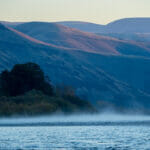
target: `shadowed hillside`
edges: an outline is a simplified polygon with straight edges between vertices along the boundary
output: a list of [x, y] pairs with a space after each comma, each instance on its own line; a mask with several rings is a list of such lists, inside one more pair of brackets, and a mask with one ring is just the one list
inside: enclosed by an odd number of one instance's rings
[[[88, 53], [80, 50], [79, 51], [75, 51], [71, 49], [61, 49], [57, 47], [49, 46], [43, 45], [45, 44], [40, 44], [31, 40], [25, 36], [22, 36], [16, 32], [5, 27], [1, 25], [0, 36], [0, 53], [2, 57], [0, 57], [0, 70], [9, 69], [15, 64], [17, 63], [34, 62], [40, 65], [46, 74], [51, 77], [52, 83], [56, 85], [64, 83], [72, 86], [76, 89], [76, 93], [81, 97], [85, 99], [89, 99], [93, 103], [98, 103], [100, 107], [104, 105], [106, 106], [111, 103], [113, 107], [124, 109], [130, 108], [135, 109], [139, 108], [144, 109], [149, 108], [149, 101], [150, 97], [146, 94], [137, 89], [114, 78], [114, 77], [107, 73], [109, 70], [104, 71], [105, 67], [100, 67], [101, 62], [95, 60], [102, 60], [103, 57], [103, 62], [108, 68], [109, 63], [107, 63], [105, 57], [110, 57], [110, 61], [111, 60], [117, 61], [117, 65], [121, 62], [117, 59], [119, 57], [101, 55], [92, 53]], [[125, 57], [125, 64], [128, 64], [128, 57]], [[112, 68], [115, 67], [117, 66], [112, 66]]]

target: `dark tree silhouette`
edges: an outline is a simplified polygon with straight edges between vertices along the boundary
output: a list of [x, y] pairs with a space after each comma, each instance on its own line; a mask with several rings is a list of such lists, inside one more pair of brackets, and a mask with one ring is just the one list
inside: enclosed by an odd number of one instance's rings
[[48, 95], [52, 95], [53, 93], [53, 89], [51, 85], [46, 80], [44, 76], [44, 74], [39, 65], [38, 65], [34, 63], [28, 63], [24, 64], [19, 64], [15, 65], [13, 69], [10, 72], [6, 70], [2, 72], [0, 76], [1, 76], [1, 88], [5, 94], [5, 95], [10, 96], [14, 96], [21, 95], [27, 92], [32, 90], [33, 89], [39, 90], [43, 92], [44, 94]]
[[81, 100], [77, 95], [76, 97], [75, 92], [72, 87], [68, 86], [63, 86], [55, 90], [55, 93], [53, 87], [50, 83], [50, 81], [48, 77], [44, 76], [44, 74], [39, 65], [38, 65], [34, 63], [28, 63], [24, 64], [19, 64], [15, 65], [11, 71], [6, 70], [1, 73], [0, 76], [0, 116], [24, 115], [33, 115], [52, 114], [56, 112], [62, 112], [68, 114], [78, 112], [92, 112], [90, 113], [96, 112], [96, 109], [87, 101]]

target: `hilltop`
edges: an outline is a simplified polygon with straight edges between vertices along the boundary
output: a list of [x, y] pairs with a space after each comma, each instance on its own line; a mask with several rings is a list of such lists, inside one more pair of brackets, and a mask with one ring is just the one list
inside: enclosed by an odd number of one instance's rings
[[23, 33], [28, 35], [33, 38], [34, 38], [46, 43], [56, 45], [60, 47], [68, 48], [74, 50], [78, 50], [86, 52], [101, 54], [110, 55], [135, 55], [146, 56], [150, 56], [150, 50], [149, 46], [134, 42], [119, 40], [112, 38], [104, 36], [97, 35], [92, 33], [82, 32], [82, 31], [56, 24], [56, 23], [33, 22], [32, 22], [28, 23], [27, 23], [16, 26], [15, 29]]

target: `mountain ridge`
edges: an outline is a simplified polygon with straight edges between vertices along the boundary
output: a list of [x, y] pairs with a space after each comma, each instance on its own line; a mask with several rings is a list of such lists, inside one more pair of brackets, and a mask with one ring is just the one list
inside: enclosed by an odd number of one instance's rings
[[[95, 33], [124, 33], [128, 32], [137, 33], [145, 33], [150, 32], [149, 25], [150, 27], [150, 18], [148, 17], [146, 18], [142, 17], [139, 17], [135, 18], [125, 18], [113, 21], [105, 25], [95, 24], [87, 22], [88, 23], [82, 22], [78, 22], [73, 21], [69, 22], [57, 22], [58, 24], [62, 24], [67, 26], [69, 27], [73, 27], [83, 31]], [[123, 26], [124, 28], [121, 27]]]
[[[50, 76], [51, 80], [55, 85], [65, 83], [72, 86], [76, 89], [77, 94], [82, 97], [87, 97], [86, 99], [90, 100], [92, 103], [97, 104], [101, 109], [101, 104], [107, 103], [104, 105], [110, 104], [114, 107], [125, 109], [132, 108], [136, 109], [137, 108], [142, 110], [150, 107], [149, 103], [150, 97], [148, 94], [141, 91], [140, 88], [136, 88], [120, 80], [120, 81], [109, 73], [109, 67], [107, 70], [105, 65], [109, 66], [106, 58], [110, 58], [111, 62], [117, 61], [119, 65], [118, 57], [125, 57], [125, 62], [120, 64], [127, 64], [128, 60], [128, 56], [119, 56], [105, 55], [87, 52], [79, 50], [75, 51], [71, 49], [67, 51], [60, 48], [48, 46], [30, 41], [29, 39], [21, 36], [8, 28], [4, 29], [0, 29], [0, 55], [3, 57], [0, 57], [0, 71], [5, 69], [9, 69], [13, 67], [13, 65], [20, 63], [33, 62], [39, 64], [46, 74], [46, 75]], [[112, 68], [116, 65], [114, 62]], [[148, 64], [150, 61], [148, 58]]]
[[31, 22], [29, 23], [18, 25], [15, 29], [43, 42], [59, 46], [62, 46], [66, 48], [72, 48], [89, 52], [102, 54], [115, 55], [129, 55], [146, 56], [150, 56], [150, 47], [146, 45], [139, 43], [131, 41], [117, 40], [119, 39], [104, 36], [98, 35], [91, 33], [84, 32], [79, 30], [67, 27], [53, 23], [35, 22]]

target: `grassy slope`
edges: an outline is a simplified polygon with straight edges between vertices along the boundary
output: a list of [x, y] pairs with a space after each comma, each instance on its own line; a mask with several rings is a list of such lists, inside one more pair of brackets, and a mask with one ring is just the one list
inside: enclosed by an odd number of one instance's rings
[[145, 45], [140, 44], [135, 42], [124, 41], [118, 40], [117, 39], [104, 36], [98, 36], [94, 34], [90, 33], [83, 32], [78, 30], [53, 23], [33, 22], [29, 23], [22, 24], [17, 26], [16, 29], [30, 36], [39, 40], [47, 43], [65, 47], [67, 48], [71, 48], [78, 49], [82, 51], [93, 52], [91, 53], [108, 54], [118, 55], [122, 54], [127, 55], [150, 56], [150, 48]]

